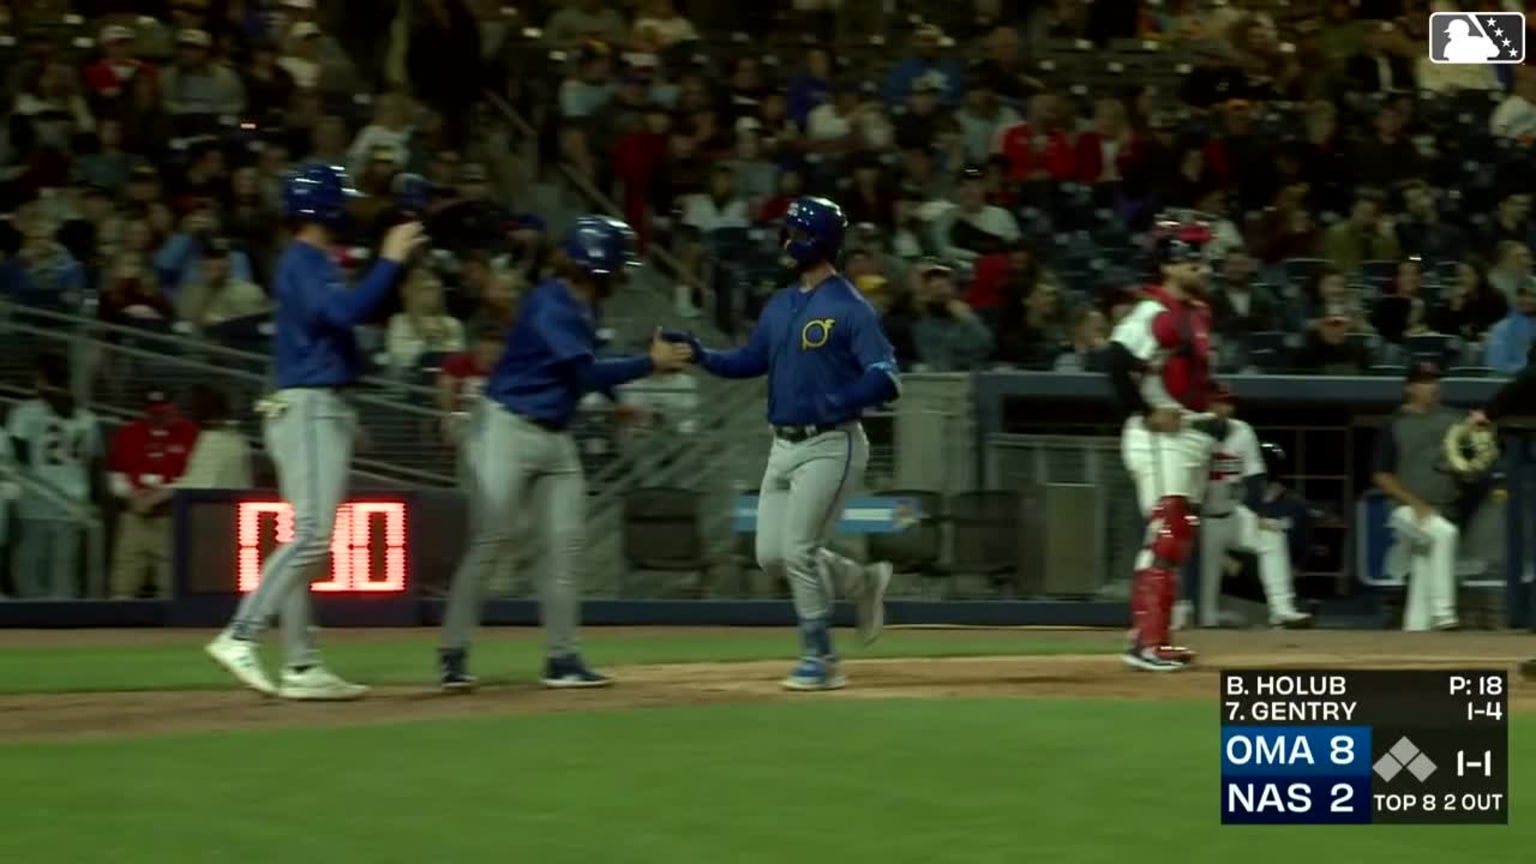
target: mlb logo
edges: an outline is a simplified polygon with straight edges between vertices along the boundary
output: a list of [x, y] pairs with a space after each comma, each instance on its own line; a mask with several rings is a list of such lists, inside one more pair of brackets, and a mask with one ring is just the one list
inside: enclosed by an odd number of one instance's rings
[[1430, 15], [1429, 36], [1429, 58], [1433, 63], [1454, 65], [1521, 64], [1525, 58], [1525, 14], [1517, 12], [1482, 12], [1478, 13], [1436, 12]]

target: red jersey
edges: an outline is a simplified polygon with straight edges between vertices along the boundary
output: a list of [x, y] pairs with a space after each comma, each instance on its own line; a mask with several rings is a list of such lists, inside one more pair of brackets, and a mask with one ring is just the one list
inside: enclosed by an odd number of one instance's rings
[[455, 353], [445, 358], [441, 367], [441, 373], [453, 381], [456, 395], [456, 410], [464, 410], [482, 395], [489, 370], [481, 366], [473, 352], [464, 351]]
[[165, 486], [177, 479], [184, 473], [193, 446], [199, 434], [198, 426], [185, 418], [175, 418], [163, 427], [153, 426], [148, 419], [135, 420], [122, 427], [113, 438], [110, 459], [110, 471], [125, 475], [135, 490]]

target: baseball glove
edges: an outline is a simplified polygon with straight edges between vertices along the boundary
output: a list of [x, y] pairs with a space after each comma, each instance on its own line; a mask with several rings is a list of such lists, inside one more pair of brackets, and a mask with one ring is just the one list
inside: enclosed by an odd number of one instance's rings
[[1484, 474], [1490, 470], [1499, 457], [1498, 443], [1493, 429], [1489, 426], [1476, 424], [1464, 420], [1449, 428], [1443, 442], [1444, 453], [1448, 464], [1456, 473], [1473, 475]]

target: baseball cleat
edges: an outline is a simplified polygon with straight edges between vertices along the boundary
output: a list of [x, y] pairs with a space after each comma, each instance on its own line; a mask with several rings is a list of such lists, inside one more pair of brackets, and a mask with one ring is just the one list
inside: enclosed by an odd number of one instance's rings
[[1314, 619], [1310, 614], [1299, 612], [1294, 612], [1271, 619], [1271, 626], [1282, 629], [1294, 630], [1309, 629], [1314, 626]]
[[1462, 629], [1458, 618], [1454, 616], [1449, 616], [1436, 619], [1432, 626], [1433, 629], [1439, 631], [1454, 631]]
[[846, 686], [847, 680], [840, 670], [840, 664], [836, 658], [803, 658], [782, 682], [782, 687], [787, 690], [803, 692], [833, 690], [840, 689]]
[[1122, 654], [1123, 662], [1130, 667], [1146, 671], [1161, 672], [1172, 672], [1181, 671], [1189, 667], [1193, 656], [1192, 652], [1171, 646], [1162, 647], [1134, 648]]
[[613, 682], [611, 678], [590, 669], [579, 655], [570, 655], [565, 657], [548, 659], [541, 682], [546, 687], [558, 689], [597, 688], [610, 686]]
[[885, 619], [884, 596], [890, 585], [894, 571], [893, 565], [886, 562], [879, 562], [865, 568], [865, 582], [863, 591], [856, 603], [856, 611], [859, 633], [865, 644], [871, 644], [878, 639], [883, 630]]
[[298, 701], [350, 701], [360, 699], [367, 695], [370, 687], [349, 682], [320, 666], [313, 666], [303, 670], [284, 669], [277, 694], [282, 698]]
[[262, 666], [256, 641], [236, 639], [227, 630], [205, 645], [205, 653], [232, 675], [244, 686], [265, 695], [274, 695], [278, 692]]
[[439, 652], [440, 686], [443, 691], [454, 693], [465, 693], [473, 691], [478, 685], [477, 679], [467, 672], [467, 658], [463, 650]]
[[1536, 657], [1522, 662], [1519, 668], [1520, 675], [1527, 679], [1536, 679]]

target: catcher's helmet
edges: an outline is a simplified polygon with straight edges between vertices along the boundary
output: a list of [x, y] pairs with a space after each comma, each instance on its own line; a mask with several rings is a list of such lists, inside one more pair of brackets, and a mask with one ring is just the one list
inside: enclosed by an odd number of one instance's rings
[[1209, 223], [1187, 214], [1167, 214], [1157, 218], [1153, 228], [1153, 244], [1155, 260], [1158, 265], [1175, 264], [1203, 260], [1205, 247], [1214, 237]]
[[332, 228], [342, 226], [347, 219], [346, 202], [359, 194], [352, 186], [346, 170], [339, 166], [315, 162], [303, 165], [290, 172], [284, 179], [282, 191], [284, 214], [291, 219], [316, 223]]
[[787, 211], [781, 232], [781, 244], [784, 251], [796, 265], [807, 267], [834, 260], [842, 247], [847, 225], [847, 219], [840, 207], [828, 199], [817, 197], [801, 197], [791, 203]]
[[1261, 442], [1260, 451], [1265, 467], [1266, 474], [1272, 479], [1277, 479], [1281, 477], [1288, 466], [1288, 458], [1284, 449], [1277, 444], [1270, 442]]
[[634, 250], [635, 234], [628, 224], [620, 220], [603, 215], [589, 214], [577, 218], [564, 237], [563, 247], [566, 254], [575, 265], [594, 276], [609, 276], [620, 272], [638, 262]]

